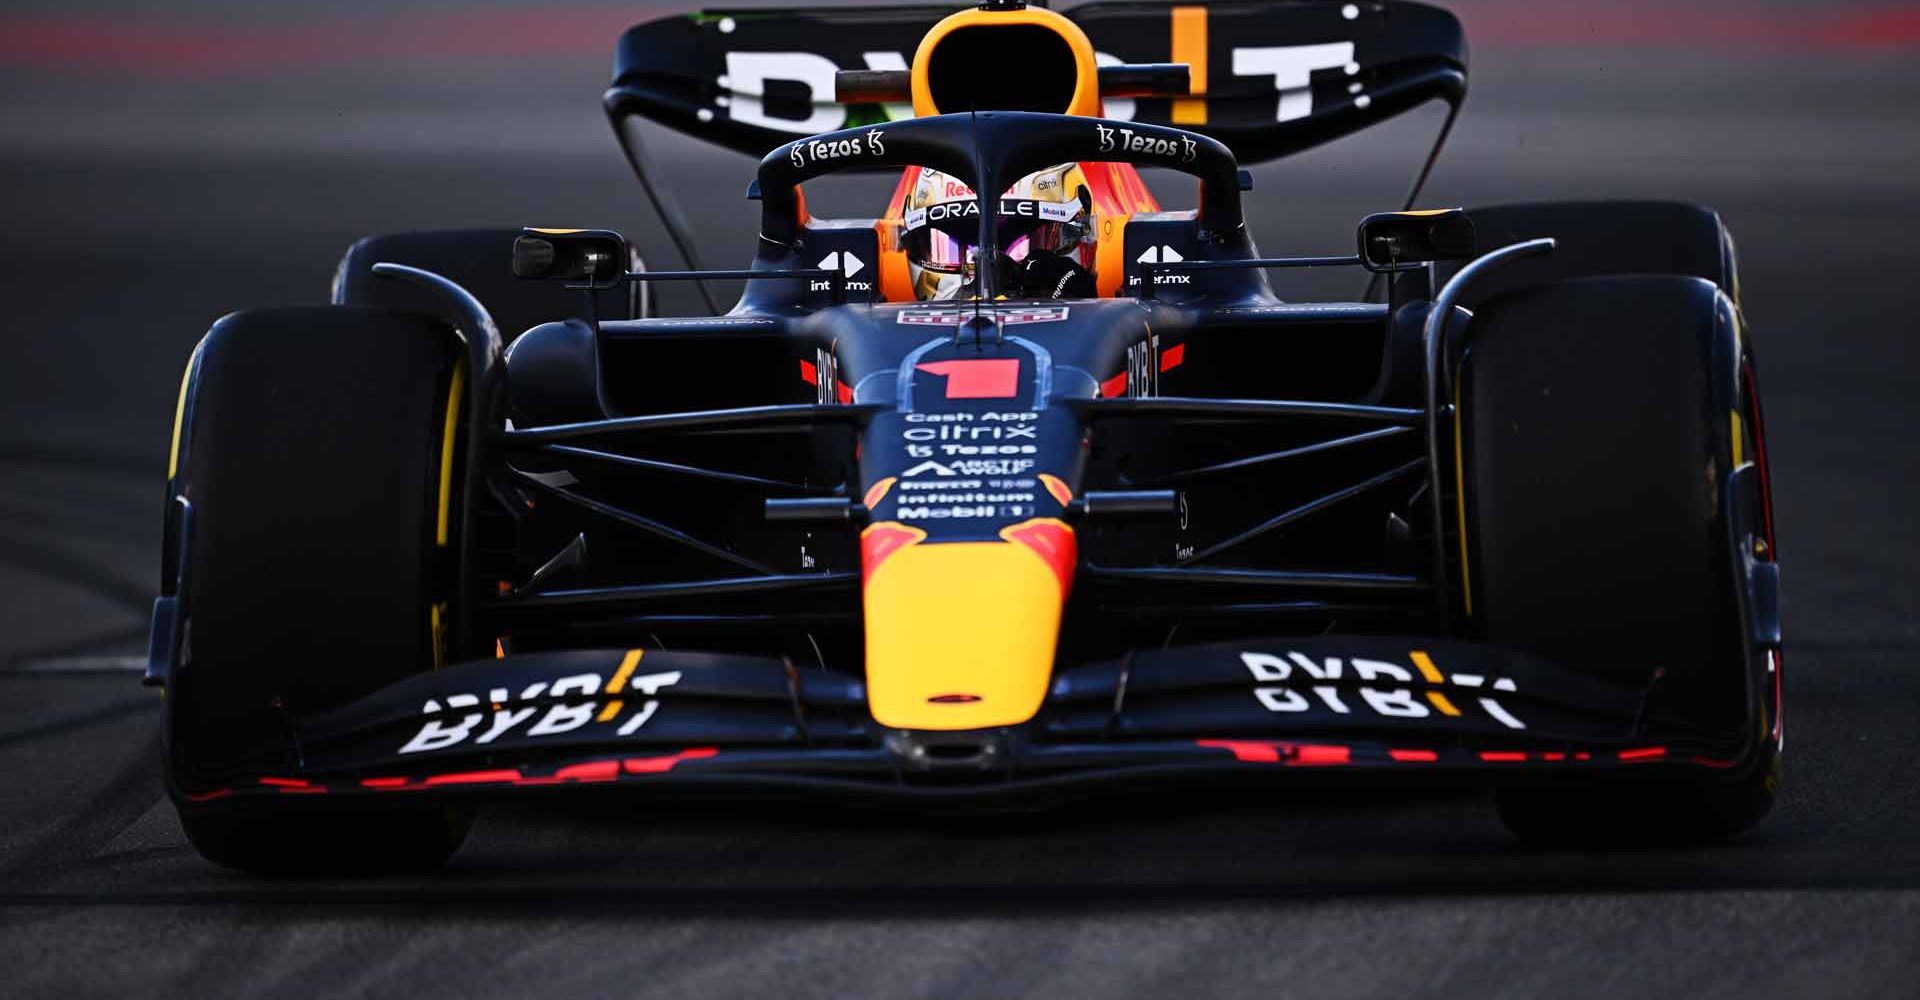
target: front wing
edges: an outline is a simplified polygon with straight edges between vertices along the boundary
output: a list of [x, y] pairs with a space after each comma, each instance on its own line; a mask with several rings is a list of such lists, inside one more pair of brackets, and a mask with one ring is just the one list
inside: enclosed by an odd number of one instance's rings
[[1414, 782], [1492, 784], [1633, 769], [1730, 770], [1749, 760], [1753, 747], [1659, 719], [1657, 690], [1618, 686], [1512, 650], [1450, 639], [1345, 636], [1244, 641], [1147, 651], [1057, 672], [1042, 712], [1027, 724], [988, 730], [895, 730], [874, 723], [858, 679], [777, 658], [669, 651], [595, 650], [522, 654], [456, 665], [407, 679], [349, 705], [298, 723], [232, 770], [213, 775], [176, 771], [175, 794], [195, 803], [262, 797], [484, 795], [525, 789], [623, 784], [727, 793], [775, 791], [991, 806], [1170, 782], [1186, 787], [1306, 773], [1399, 774]]

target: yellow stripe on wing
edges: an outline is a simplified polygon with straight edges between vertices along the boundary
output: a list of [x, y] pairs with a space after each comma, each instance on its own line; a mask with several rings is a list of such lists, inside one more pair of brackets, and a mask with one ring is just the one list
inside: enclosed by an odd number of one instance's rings
[[[605, 694], [618, 694], [624, 689], [644, 654], [644, 649], [632, 649], [627, 652], [621, 663], [605, 688]], [[623, 701], [617, 698], [608, 702], [597, 716], [596, 721], [604, 723], [616, 718], [624, 707]]]
[[616, 672], [605, 687], [605, 694], [616, 694], [621, 692], [627, 684], [644, 654], [644, 649], [631, 649], [626, 654]]
[[[1445, 684], [1445, 678], [1426, 652], [1416, 650], [1409, 653], [1410, 658], [1425, 679], [1432, 684]], [[1444, 715], [1457, 717], [1463, 714], [1444, 695], [1436, 691], [1429, 691], [1427, 695], [1428, 700]]]

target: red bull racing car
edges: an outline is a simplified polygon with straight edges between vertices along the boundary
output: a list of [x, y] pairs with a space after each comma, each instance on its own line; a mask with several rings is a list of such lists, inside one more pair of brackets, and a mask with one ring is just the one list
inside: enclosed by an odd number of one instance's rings
[[[1545, 843], [1699, 839], [1750, 827], [1773, 803], [1781, 745], [1778, 591], [1765, 438], [1731, 241], [1712, 211], [1675, 203], [1552, 203], [1368, 215], [1350, 255], [1291, 257], [1261, 251], [1242, 216], [1253, 164], [1308, 148], [1434, 100], [1457, 111], [1467, 81], [1462, 29], [1448, 12], [1403, 0], [1171, 4], [1104, 0], [1058, 12], [1020, 5], [698, 13], [642, 23], [621, 38], [606, 109], [689, 269], [645, 271], [623, 237], [596, 229], [404, 233], [362, 240], [342, 260], [330, 306], [242, 311], [218, 321], [191, 356], [179, 397], [148, 679], [167, 688], [165, 774], [190, 840], [211, 860], [247, 869], [434, 865], [458, 848], [474, 804], [492, 797], [616, 787], [651, 801], [783, 794], [930, 811], [1029, 809], [1090, 795], [1340, 781], [1487, 786], [1516, 834]], [[761, 158], [747, 186], [762, 218], [748, 268], [702, 271], [641, 146], [650, 120]], [[874, 219], [814, 217], [804, 185], [848, 170], [897, 174], [894, 195]], [[1271, 271], [1346, 267], [1375, 281], [1359, 302], [1282, 302]], [[698, 318], [651, 315], [656, 282], [743, 281], [737, 304]], [[1164, 210], [1139, 171], [1169, 190], [1198, 185], [1192, 209]]]

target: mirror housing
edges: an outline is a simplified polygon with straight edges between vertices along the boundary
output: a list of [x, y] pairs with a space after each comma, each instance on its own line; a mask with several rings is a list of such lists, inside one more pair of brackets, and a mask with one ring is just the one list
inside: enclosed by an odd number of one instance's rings
[[562, 280], [597, 289], [612, 288], [625, 278], [631, 257], [627, 241], [620, 234], [610, 231], [527, 228], [513, 242], [512, 271], [516, 278], [543, 280]]
[[1364, 217], [1358, 228], [1359, 257], [1367, 270], [1379, 272], [1405, 269], [1409, 265], [1444, 260], [1464, 260], [1477, 256], [1475, 231], [1471, 218], [1461, 209], [1378, 213]]

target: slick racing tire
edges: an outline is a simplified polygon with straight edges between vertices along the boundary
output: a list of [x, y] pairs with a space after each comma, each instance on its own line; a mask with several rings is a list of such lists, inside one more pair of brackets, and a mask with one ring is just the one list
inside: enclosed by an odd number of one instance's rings
[[[590, 311], [586, 294], [561, 282], [516, 279], [511, 272], [512, 246], [521, 229], [467, 229], [392, 233], [363, 238], [349, 247], [336, 268], [331, 297], [335, 304], [427, 312], [435, 306], [429, 293], [413, 284], [377, 277], [370, 268], [380, 262], [401, 264], [434, 272], [455, 281], [474, 295], [494, 319], [503, 338], [510, 341], [537, 324], [571, 318], [613, 320], [640, 318], [651, 315], [649, 284], [635, 281], [594, 293]], [[636, 251], [628, 267], [636, 272], [646, 269]]]
[[184, 649], [167, 689], [168, 776], [188, 839], [210, 861], [253, 871], [378, 869], [438, 864], [461, 844], [469, 817], [437, 806], [339, 810], [314, 801], [283, 805], [229, 793], [263, 775], [295, 775], [299, 769], [298, 722], [433, 667], [441, 656], [456, 549], [464, 372], [459, 341], [448, 327], [426, 316], [372, 309], [333, 306], [245, 311], [219, 320], [202, 343], [183, 401], [175, 490], [190, 503], [182, 590]]
[[1578, 278], [1517, 290], [1488, 302], [1473, 320], [1458, 385], [1463, 579], [1460, 598], [1472, 626], [1483, 638], [1651, 692], [1645, 716], [1649, 726], [1700, 733], [1749, 750], [1735, 765], [1703, 777], [1639, 777], [1624, 768], [1616, 779], [1502, 790], [1497, 805], [1508, 828], [1529, 842], [1606, 844], [1698, 841], [1736, 833], [1757, 823], [1774, 803], [1779, 763], [1771, 658], [1750, 641], [1739, 581], [1746, 580], [1729, 509], [1764, 510], [1764, 478], [1748, 465], [1763, 450], [1738, 311], [1714, 283], [1682, 275]]

